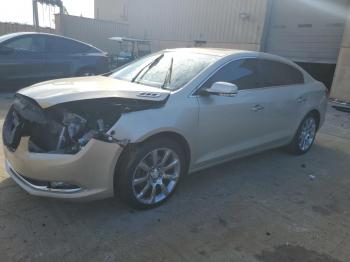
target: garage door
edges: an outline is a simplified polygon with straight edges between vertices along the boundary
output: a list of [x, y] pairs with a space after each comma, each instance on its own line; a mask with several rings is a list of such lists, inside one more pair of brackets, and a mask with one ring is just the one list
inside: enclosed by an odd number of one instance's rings
[[291, 59], [297, 62], [322, 63], [329, 63], [334, 64], [336, 63], [343, 35], [348, 0], [273, 0], [272, 3], [267, 32], [265, 49], [267, 52], [283, 56]]

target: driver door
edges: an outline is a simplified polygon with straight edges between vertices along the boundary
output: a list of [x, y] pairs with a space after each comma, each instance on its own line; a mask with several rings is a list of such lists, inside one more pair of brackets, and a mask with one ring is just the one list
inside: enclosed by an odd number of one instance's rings
[[198, 147], [199, 156], [195, 163], [199, 167], [208, 165], [231, 158], [238, 154], [243, 154], [252, 150], [257, 147], [260, 143], [259, 139], [264, 132], [264, 123], [266, 116], [264, 112], [265, 105], [255, 93], [255, 89], [259, 87], [258, 78], [258, 60], [254, 58], [232, 61], [223, 67], [210, 78], [201, 88], [209, 88], [214, 82], [228, 82], [237, 85], [239, 92], [235, 95], [231, 96], [217, 95], [198, 95], [200, 109], [199, 118]]
[[0, 67], [0, 74], [2, 82], [7, 84], [23, 84], [32, 83], [44, 79], [45, 73], [45, 67], [44, 46], [45, 44], [43, 38], [40, 36], [30, 35], [26, 35], [12, 39], [7, 41], [4, 45], [9, 51], [0, 55], [1, 56]]

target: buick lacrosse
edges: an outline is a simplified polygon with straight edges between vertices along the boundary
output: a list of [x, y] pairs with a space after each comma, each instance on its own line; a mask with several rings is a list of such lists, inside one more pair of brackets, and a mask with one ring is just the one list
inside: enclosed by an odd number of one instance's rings
[[30, 194], [65, 199], [100, 199], [116, 195], [136, 208], [148, 208], [157, 206], [167, 200], [174, 192], [182, 177], [188, 173], [196, 171], [237, 158], [272, 148], [285, 147], [292, 153], [300, 155], [305, 153], [311, 148], [318, 130], [324, 122], [328, 96], [325, 86], [314, 79], [296, 64], [283, 58], [263, 53], [235, 50], [189, 48], [167, 50], [153, 54], [133, 62], [105, 76], [62, 79], [45, 82], [20, 90], [17, 94], [4, 123], [3, 134], [6, 168], [12, 179]]

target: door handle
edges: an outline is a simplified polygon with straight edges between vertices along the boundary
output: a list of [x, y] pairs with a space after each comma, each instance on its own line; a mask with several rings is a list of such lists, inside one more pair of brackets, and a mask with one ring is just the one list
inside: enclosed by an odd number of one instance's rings
[[263, 111], [264, 109], [264, 107], [260, 105], [256, 105], [251, 109], [255, 112]]
[[307, 99], [301, 96], [302, 97], [297, 98], [297, 102], [299, 103], [303, 103], [306, 102]]

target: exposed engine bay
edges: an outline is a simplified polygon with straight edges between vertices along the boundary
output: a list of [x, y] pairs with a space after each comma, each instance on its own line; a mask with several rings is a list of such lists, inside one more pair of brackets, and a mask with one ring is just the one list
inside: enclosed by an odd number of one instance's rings
[[124, 113], [143, 110], [160, 107], [164, 105], [165, 101], [157, 101], [122, 98], [104, 98], [81, 100], [59, 104], [43, 110], [34, 100], [20, 94], [16, 94], [15, 100], [7, 116], [4, 124], [3, 133], [4, 144], [12, 151], [16, 150], [22, 137], [29, 137], [29, 151], [37, 153], [74, 154], [78, 152], [92, 139], [96, 139], [110, 143], [118, 143], [123, 146], [128, 142], [116, 140], [113, 136], [113, 132], [107, 133]]

